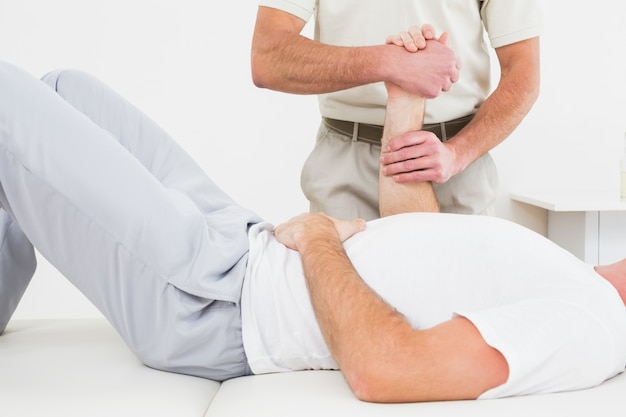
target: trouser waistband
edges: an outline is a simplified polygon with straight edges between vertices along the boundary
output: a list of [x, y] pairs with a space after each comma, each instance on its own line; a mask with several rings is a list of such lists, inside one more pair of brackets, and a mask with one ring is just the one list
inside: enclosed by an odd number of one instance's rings
[[[356, 137], [356, 140], [376, 145], [380, 145], [384, 126], [338, 120], [324, 117], [323, 122], [330, 128], [343, 134]], [[472, 114], [463, 117], [440, 123], [427, 124], [423, 125], [422, 130], [434, 133], [441, 141], [445, 141], [455, 135], [471, 121], [474, 115]]]

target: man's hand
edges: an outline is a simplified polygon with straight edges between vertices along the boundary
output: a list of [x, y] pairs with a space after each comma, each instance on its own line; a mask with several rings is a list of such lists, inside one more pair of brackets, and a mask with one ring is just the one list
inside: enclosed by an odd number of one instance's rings
[[362, 219], [356, 219], [349, 221], [336, 219], [321, 213], [306, 213], [295, 217], [284, 223], [277, 226], [274, 230], [274, 234], [277, 240], [289, 248], [295, 250], [299, 250], [306, 242], [319, 237], [326, 239], [330, 238], [334, 238], [342, 242], [359, 232], [364, 230], [366, 226], [366, 222]]
[[425, 131], [413, 131], [401, 135], [391, 140], [388, 146], [381, 154], [381, 175], [390, 177], [395, 181], [401, 183], [430, 181], [434, 183], [443, 183], [447, 181], [454, 175], [460, 172], [464, 169], [458, 162], [454, 149], [451, 144], [443, 143], [433, 133]]
[[388, 93], [390, 83], [395, 84], [397, 88], [425, 98], [431, 99], [436, 97], [442, 92], [448, 91], [454, 83], [458, 80], [461, 63], [457, 56], [448, 45], [448, 33], [443, 33], [439, 38], [435, 38], [435, 29], [430, 25], [425, 25], [420, 28], [415, 26], [410, 27], [409, 30], [396, 35], [392, 35], [387, 38], [386, 44], [402, 47], [407, 54], [397, 56], [392, 62], [400, 64], [392, 74], [392, 78], [386, 80]]
[[426, 41], [431, 40], [435, 38], [435, 31], [432, 25], [427, 24], [421, 27], [412, 26], [406, 31], [401, 32], [396, 35], [391, 35], [387, 37], [386, 42], [388, 44], [392, 44], [403, 47], [410, 52], [415, 52], [426, 47]]

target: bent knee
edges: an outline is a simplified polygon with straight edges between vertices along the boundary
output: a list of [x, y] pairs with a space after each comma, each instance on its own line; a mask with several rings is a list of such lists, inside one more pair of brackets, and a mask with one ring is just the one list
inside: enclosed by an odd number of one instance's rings
[[56, 91], [61, 94], [66, 90], [75, 86], [79, 88], [84, 88], [85, 81], [93, 78], [92, 76], [82, 71], [74, 69], [61, 68], [49, 72], [40, 78], [42, 81], [51, 87]]

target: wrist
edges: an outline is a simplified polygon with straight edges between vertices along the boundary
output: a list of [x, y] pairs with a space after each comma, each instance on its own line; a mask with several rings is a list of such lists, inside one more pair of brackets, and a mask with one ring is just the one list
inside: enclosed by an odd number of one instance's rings
[[473, 150], [465, 150], [462, 145], [461, 141], [456, 140], [454, 136], [452, 139], [445, 142], [444, 145], [448, 150], [452, 156], [450, 165], [451, 169], [450, 172], [450, 176], [453, 176], [465, 170], [473, 161], [471, 154], [468, 152], [473, 152]]
[[392, 44], [385, 44], [373, 47], [376, 58], [376, 66], [378, 70], [377, 78], [386, 83], [389, 82], [397, 85], [401, 81], [398, 75], [398, 70], [397, 63], [405, 61], [402, 54], [407, 53], [405, 49]]
[[297, 231], [294, 232], [294, 240], [299, 250], [305, 249], [306, 247], [319, 241], [323, 241], [327, 242], [338, 235], [334, 226], [334, 225], [330, 219], [321, 213], [310, 213], [312, 214], [307, 214], [305, 219], [301, 224]]
[[408, 111], [414, 111], [424, 107], [425, 100], [422, 96], [408, 92], [395, 85], [391, 86], [386, 83], [388, 97], [387, 98], [386, 109], [408, 109]]

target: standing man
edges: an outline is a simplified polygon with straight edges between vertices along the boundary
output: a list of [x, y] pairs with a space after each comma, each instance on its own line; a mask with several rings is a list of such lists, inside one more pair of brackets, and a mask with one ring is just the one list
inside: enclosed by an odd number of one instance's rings
[[[515, 129], [531, 108], [539, 93], [539, 36], [543, 22], [538, 0], [461, 0], [449, 1], [399, 0], [362, 3], [357, 0], [260, 0], [252, 48], [252, 74], [256, 86], [297, 94], [318, 94], [322, 120], [315, 147], [302, 169], [302, 188], [310, 203], [310, 211], [322, 211], [335, 217], [372, 219], [379, 216], [377, 186], [379, 172], [397, 182], [432, 181], [442, 212], [492, 214], [498, 186], [497, 171], [489, 153]], [[385, 113], [386, 92], [382, 82], [392, 82], [405, 90], [428, 98], [424, 128], [394, 138], [381, 157], [380, 141]], [[495, 51], [500, 65], [500, 80], [492, 93], [489, 54], [485, 33]], [[315, 17], [315, 40], [301, 35], [305, 23]], [[447, 42], [437, 42], [435, 31], [450, 33]]]

